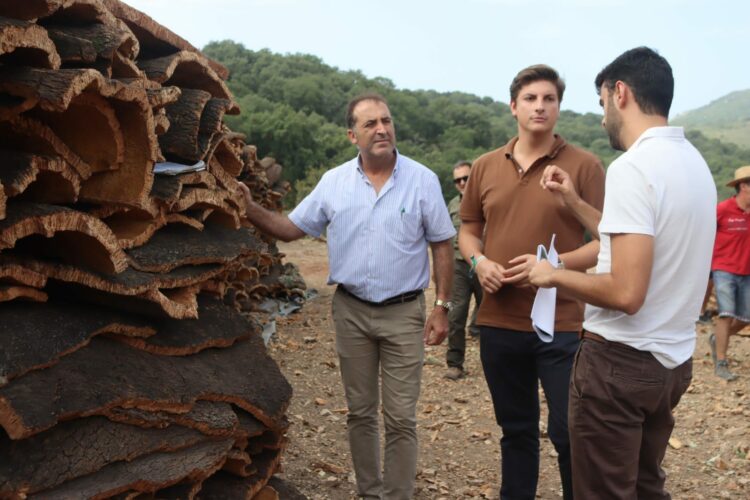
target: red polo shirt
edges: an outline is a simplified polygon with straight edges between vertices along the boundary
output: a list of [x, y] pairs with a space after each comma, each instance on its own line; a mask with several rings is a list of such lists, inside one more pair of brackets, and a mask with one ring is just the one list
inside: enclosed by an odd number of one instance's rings
[[750, 275], [750, 212], [743, 211], [737, 203], [735, 196], [717, 204], [717, 231], [714, 246], [711, 269], [723, 271], [739, 275]]

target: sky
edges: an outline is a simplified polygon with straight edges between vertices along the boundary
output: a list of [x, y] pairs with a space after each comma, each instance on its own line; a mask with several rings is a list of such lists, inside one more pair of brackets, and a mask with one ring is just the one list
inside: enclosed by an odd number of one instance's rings
[[207, 42], [230, 39], [254, 51], [266, 48], [277, 53], [303, 53], [318, 56], [325, 63], [343, 70], [360, 70], [368, 77], [386, 77], [401, 89], [433, 89], [441, 92], [462, 91], [508, 103], [508, 85], [521, 68], [543, 62], [556, 68], [568, 85], [561, 108], [581, 112], [600, 112], [593, 81], [597, 73], [623, 51], [643, 44], [655, 49], [671, 63], [675, 79], [675, 95], [670, 116], [703, 106], [730, 92], [750, 88], [750, 2], [743, 0], [404, 0], [355, 1], [348, 0], [124, 0], [201, 49]]

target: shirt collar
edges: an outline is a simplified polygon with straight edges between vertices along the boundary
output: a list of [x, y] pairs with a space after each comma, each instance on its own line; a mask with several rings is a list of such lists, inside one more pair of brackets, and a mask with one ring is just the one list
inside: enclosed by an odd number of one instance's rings
[[[565, 146], [567, 142], [559, 135], [554, 133], [554, 141], [549, 152], [545, 156], [553, 160]], [[514, 136], [504, 147], [505, 151], [505, 157], [508, 159], [512, 159], [513, 155], [513, 149], [519, 138], [518, 136]]]
[[664, 138], [668, 138], [685, 139], [683, 127], [665, 126], [661, 127], [652, 127], [644, 131], [633, 144], [629, 149], [633, 149], [639, 146], [641, 143], [650, 138], [655, 138], [659, 137]]
[[[396, 162], [392, 173], [391, 178], [395, 179], [397, 176], [397, 172], [399, 171], [399, 167], [401, 163], [401, 156], [397, 149], [394, 149], [396, 156]], [[352, 161], [357, 171], [361, 176], [365, 177], [364, 171], [362, 170], [361, 163], [361, 157], [359, 153]]]

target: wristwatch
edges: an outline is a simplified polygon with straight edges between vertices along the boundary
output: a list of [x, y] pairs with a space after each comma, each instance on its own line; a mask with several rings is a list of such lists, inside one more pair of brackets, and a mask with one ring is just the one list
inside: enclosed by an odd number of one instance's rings
[[451, 301], [444, 301], [440, 299], [436, 299], [434, 303], [435, 308], [436, 307], [442, 307], [447, 310], [446, 311], [450, 312], [453, 309], [454, 305]]

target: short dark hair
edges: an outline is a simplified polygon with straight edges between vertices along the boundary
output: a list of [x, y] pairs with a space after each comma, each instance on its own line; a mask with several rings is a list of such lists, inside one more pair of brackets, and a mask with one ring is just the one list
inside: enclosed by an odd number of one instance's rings
[[665, 58], [653, 50], [647, 47], [639, 47], [626, 51], [609, 64], [596, 76], [595, 83], [597, 93], [600, 93], [602, 86], [606, 86], [609, 91], [613, 90], [617, 81], [621, 81], [628, 85], [634, 95], [636, 102], [643, 113], [668, 117], [673, 97], [674, 87], [674, 80], [671, 67]]
[[470, 161], [466, 160], [461, 160], [454, 164], [452, 171], [453, 170], [454, 171], [459, 168], [462, 167], [466, 166], [470, 168], [472, 167], [472, 163]]
[[565, 88], [565, 82], [559, 75], [556, 70], [549, 66], [542, 64], [530, 66], [520, 71], [514, 78], [510, 86], [510, 94], [511, 102], [516, 101], [521, 88], [528, 84], [538, 81], [548, 81], [554, 84], [557, 90], [558, 101], [562, 101]]
[[374, 93], [366, 93], [358, 95], [348, 102], [346, 113], [346, 123], [348, 129], [353, 129], [356, 123], [354, 115], [354, 110], [359, 103], [365, 101], [369, 100], [383, 103], [387, 106], [388, 104], [386, 100], [382, 95], [372, 92]]

